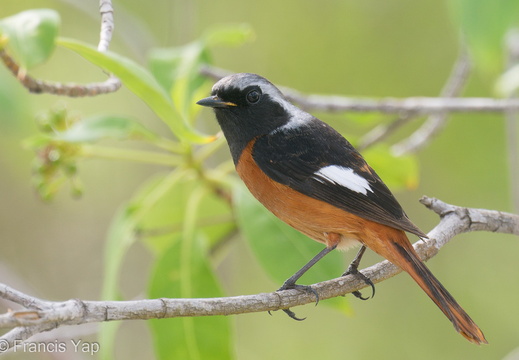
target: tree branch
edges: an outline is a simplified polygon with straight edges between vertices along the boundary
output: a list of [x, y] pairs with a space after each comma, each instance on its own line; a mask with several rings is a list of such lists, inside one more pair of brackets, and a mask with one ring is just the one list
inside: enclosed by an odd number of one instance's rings
[[[26, 69], [22, 69], [8, 53], [2, 48], [0, 48], [0, 58], [6, 66], [20, 82], [25, 87], [32, 93], [46, 93], [63, 96], [76, 97], [94, 96], [114, 92], [118, 90], [122, 85], [119, 79], [111, 75], [105, 82], [97, 82], [85, 84], [51, 82], [36, 79], [26, 73]], [[111, 40], [114, 27], [113, 10], [111, 0], [100, 0], [101, 28], [98, 49], [101, 52], [107, 51]]]
[[[334, 113], [345, 112], [379, 112], [389, 114], [396, 114], [409, 113], [414, 116], [443, 113], [462, 112], [481, 112], [485, 113], [513, 111], [519, 110], [519, 99], [472, 98], [426, 97], [412, 97], [401, 99], [391, 98], [375, 99], [346, 97], [335, 95], [328, 96], [324, 95], [305, 95], [293, 89], [285, 87], [280, 87], [280, 89], [290, 101], [297, 103], [300, 107], [308, 111], [317, 111]], [[229, 71], [209, 66], [206, 66], [201, 69], [202, 74], [215, 79], [219, 79], [229, 74]]]
[[[7, 341], [13, 347], [17, 340], [25, 340], [37, 333], [54, 329], [60, 326], [118, 320], [139, 320], [181, 317], [227, 315], [271, 311], [307, 304], [315, 301], [314, 295], [296, 290], [218, 298], [188, 299], [156, 299], [129, 301], [85, 301], [77, 299], [60, 302], [51, 302], [35, 298], [0, 283], [0, 297], [24, 306], [26, 310], [12, 311], [0, 315], [0, 328], [11, 328], [12, 330], [0, 338]], [[503, 212], [454, 206], [433, 198], [423, 197], [420, 202], [441, 216], [440, 223], [428, 234], [430, 238], [426, 241], [419, 241], [414, 246], [421, 258], [426, 261], [437, 254], [440, 248], [460, 233], [474, 231], [488, 231], [519, 235], [519, 216]], [[322, 300], [347, 294], [366, 287], [365, 283], [357, 277], [350, 275], [312, 285]], [[361, 271], [376, 284], [397, 274], [402, 271], [387, 261], [383, 261]]]

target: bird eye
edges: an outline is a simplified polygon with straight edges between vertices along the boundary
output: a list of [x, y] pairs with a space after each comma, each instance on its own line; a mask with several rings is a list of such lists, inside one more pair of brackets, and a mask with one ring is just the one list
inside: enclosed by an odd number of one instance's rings
[[260, 100], [261, 96], [261, 92], [257, 90], [251, 90], [246, 96], [247, 101], [252, 104], [256, 103]]

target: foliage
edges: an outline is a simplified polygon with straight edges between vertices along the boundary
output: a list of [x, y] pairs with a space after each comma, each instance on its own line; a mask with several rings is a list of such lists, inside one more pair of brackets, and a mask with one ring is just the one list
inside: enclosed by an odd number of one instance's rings
[[13, 16], [3, 19], [0, 23], [0, 32], [8, 41], [10, 52], [17, 57], [19, 63], [26, 68], [31, 68], [46, 61], [50, 56], [55, 46], [55, 39], [58, 33], [60, 21], [58, 13], [53, 10], [44, 9], [33, 10], [25, 11]]
[[[77, 172], [77, 162], [91, 157], [138, 161], [164, 165], [167, 170], [154, 176], [141, 187], [114, 216], [106, 241], [103, 298], [112, 300], [120, 298], [119, 275], [128, 249], [139, 240], [155, 257], [154, 269], [150, 275], [148, 295], [152, 297], [211, 297], [224, 295], [212, 265], [212, 253], [239, 227], [259, 262], [276, 282], [281, 282], [290, 275], [285, 269], [297, 269], [319, 250], [319, 245], [309, 241], [298, 241], [302, 235], [278, 220], [257, 203], [232, 176], [230, 161], [209, 165], [208, 159], [225, 143], [222, 138], [201, 133], [193, 125], [200, 109], [193, 104], [208, 92], [209, 82], [200, 75], [200, 66], [212, 62], [211, 51], [218, 46], [238, 46], [252, 38], [252, 30], [246, 25], [221, 27], [209, 30], [197, 40], [178, 48], [156, 49], [149, 55], [149, 69], [132, 60], [114, 52], [99, 53], [94, 47], [74, 39], [57, 38], [60, 22], [58, 14], [51, 10], [42, 9], [27, 11], [0, 21], [0, 48], [5, 48], [26, 70], [48, 61], [56, 45], [73, 50], [90, 62], [121, 79], [122, 83], [152, 109], [172, 133], [166, 137], [147, 129], [139, 120], [108, 114], [82, 117], [63, 108], [53, 109], [39, 119], [40, 133], [27, 140], [24, 145], [36, 152], [34, 181], [42, 197], [50, 200], [68, 180], [76, 196], [83, 190]], [[228, 318], [195, 319], [185, 318], [149, 322], [158, 359], [227, 359], [233, 357], [231, 324]], [[517, 2], [501, 0], [496, 2], [483, 12], [470, 0], [453, 2], [453, 14], [464, 30], [476, 59], [483, 68], [492, 71], [500, 60], [501, 47], [493, 48], [513, 22], [511, 18], [497, 26], [490, 14], [517, 14]], [[392, 188], [414, 188], [418, 182], [418, 163], [414, 156], [392, 157], [385, 143], [366, 150], [365, 155]], [[336, 252], [305, 277], [309, 283], [337, 276], [344, 267], [340, 257]], [[118, 324], [105, 324], [100, 335], [105, 358], [109, 359]], [[143, 143], [154, 150], [132, 150], [124, 145], [130, 140]], [[323, 302], [337, 308], [345, 310], [345, 300]], [[123, 146], [102, 145], [107, 139], [122, 142]], [[485, 32], [487, 22], [496, 32]]]
[[503, 47], [508, 31], [513, 27], [519, 25], [519, 20], [517, 16], [519, 12], [519, 2], [512, 0], [495, 0], [491, 1], [481, 0], [453, 0], [448, 2], [450, 6], [453, 17], [460, 26], [463, 36], [466, 40], [473, 58], [482, 72], [488, 74], [495, 76], [500, 73], [505, 62]]

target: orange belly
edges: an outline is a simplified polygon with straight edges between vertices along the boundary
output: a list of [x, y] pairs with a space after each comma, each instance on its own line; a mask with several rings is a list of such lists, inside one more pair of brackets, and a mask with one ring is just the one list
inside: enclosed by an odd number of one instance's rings
[[382, 233], [402, 231], [359, 217], [327, 203], [307, 196], [269, 178], [257, 165], [252, 157], [251, 152], [254, 141], [250, 142], [244, 150], [236, 168], [238, 173], [252, 194], [270, 211], [286, 223], [309, 237], [328, 246], [331, 246], [329, 234], [335, 233], [340, 235], [338, 248], [345, 249], [366, 240], [379, 238]]

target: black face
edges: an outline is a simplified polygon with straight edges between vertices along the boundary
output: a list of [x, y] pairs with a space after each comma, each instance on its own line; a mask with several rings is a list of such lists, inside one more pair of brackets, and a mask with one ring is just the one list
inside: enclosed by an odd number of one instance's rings
[[252, 85], [242, 90], [237, 88], [226, 88], [221, 90], [216, 88], [211, 95], [216, 96], [223, 101], [232, 103], [240, 107], [245, 107], [257, 104], [262, 100], [263, 95], [262, 91], [260, 87], [256, 85]]
[[[236, 86], [233, 82], [233, 77], [225, 78], [215, 85], [211, 97], [201, 100], [200, 105], [213, 107], [218, 121], [229, 144], [234, 161], [237, 162], [242, 151], [249, 142], [255, 138], [268, 134], [289, 121], [290, 117], [285, 108], [281, 105], [284, 99], [278, 89], [265, 79], [246, 74], [250, 77], [240, 77], [235, 80]], [[247, 86], [246, 81], [252, 84]]]

